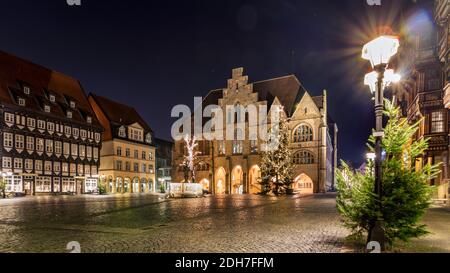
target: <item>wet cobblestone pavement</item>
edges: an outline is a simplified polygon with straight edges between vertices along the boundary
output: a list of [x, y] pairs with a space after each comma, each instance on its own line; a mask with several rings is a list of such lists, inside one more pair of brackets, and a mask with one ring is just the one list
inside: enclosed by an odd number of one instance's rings
[[73, 240], [81, 243], [81, 252], [148, 252], [152, 253], [183, 252], [252, 252], [262, 253], [269, 252], [286, 253], [341, 252], [343, 239], [349, 234], [340, 224], [333, 195], [326, 195], [297, 198], [278, 198], [255, 196], [224, 196], [189, 199], [166, 200], [152, 195], [136, 195], [132, 196], [89, 196], [67, 197], [42, 197], [7, 200], [0, 200], [0, 252], [67, 252], [66, 245]]

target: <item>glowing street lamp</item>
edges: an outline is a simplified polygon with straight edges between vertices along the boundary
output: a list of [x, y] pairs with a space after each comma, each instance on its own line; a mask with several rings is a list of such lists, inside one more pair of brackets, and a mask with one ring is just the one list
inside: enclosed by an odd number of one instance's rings
[[[375, 164], [375, 192], [379, 199], [380, 209], [382, 205], [382, 154], [381, 143], [384, 135], [383, 130], [383, 119], [384, 89], [392, 83], [400, 81], [400, 76], [394, 73], [393, 69], [387, 69], [390, 60], [398, 51], [400, 43], [397, 37], [393, 36], [381, 36], [363, 46], [362, 55], [363, 59], [369, 60], [374, 70], [365, 76], [364, 83], [370, 87], [371, 92], [375, 94], [375, 104], [376, 130], [374, 134], [375, 140], [375, 155], [371, 155]], [[382, 219], [378, 219], [372, 224], [372, 228], [369, 233], [369, 241], [374, 241], [379, 242], [383, 250], [385, 249], [386, 236], [384, 231]]]
[[373, 68], [374, 68], [380, 65], [384, 65], [386, 67], [390, 60], [397, 52], [400, 44], [398, 38], [394, 36], [382, 36], [366, 44], [363, 48], [362, 54], [362, 58], [370, 61]]

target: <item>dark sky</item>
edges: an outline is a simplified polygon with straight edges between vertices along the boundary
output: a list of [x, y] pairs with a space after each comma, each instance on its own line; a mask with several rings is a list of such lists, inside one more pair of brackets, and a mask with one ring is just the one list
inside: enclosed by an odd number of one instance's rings
[[328, 89], [330, 113], [340, 128], [339, 143], [340, 157], [355, 162], [362, 162], [365, 152], [365, 143], [373, 125], [373, 108], [370, 92], [362, 85], [363, 75], [368, 71], [367, 63], [359, 58], [362, 44], [377, 36], [375, 30], [381, 24], [394, 25], [399, 16], [412, 16], [426, 0], [409, 1], [405, 0], [383, 0], [380, 7], [369, 6], [365, 0], [259, 0], [249, 1], [215, 0], [201, 1], [81, 0], [81, 7], [69, 7], [64, 0], [1, 0], [0, 33], [0, 49], [75, 77], [81, 81], [86, 91], [104, 95], [131, 105], [141, 113], [159, 137], [169, 138], [173, 119], [169, 118], [172, 107], [177, 104], [193, 105], [193, 96], [205, 96], [209, 90], [225, 87], [232, 68], [244, 66], [252, 82], [294, 73], [313, 95], [320, 95], [323, 89]]

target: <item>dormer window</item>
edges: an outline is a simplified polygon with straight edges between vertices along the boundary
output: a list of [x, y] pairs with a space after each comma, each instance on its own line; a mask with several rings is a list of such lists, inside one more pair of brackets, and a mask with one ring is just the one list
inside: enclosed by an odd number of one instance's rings
[[72, 111], [67, 111], [67, 118], [72, 119], [73, 116]]
[[92, 118], [93, 117], [89, 116], [87, 118], [87, 123], [92, 124]]
[[119, 132], [118, 133], [119, 137], [121, 137], [125, 138], [126, 136], [125, 126], [124, 128], [123, 126], [119, 128]]
[[146, 136], [146, 143], [151, 144], [152, 142], [152, 137], [150, 133], [149, 132]]
[[49, 95], [49, 99], [53, 104], [56, 100], [55, 95]]
[[49, 105], [44, 105], [44, 110], [46, 113], [50, 113], [51, 111], [51, 109]]
[[18, 98], [18, 104], [21, 106], [25, 106], [26, 104], [25, 99], [23, 98]]
[[76, 105], [77, 104], [73, 101], [70, 101], [70, 108], [75, 109]]
[[30, 95], [30, 88], [28, 86], [24, 86], [23, 90], [24, 92], [24, 94], [29, 95]]

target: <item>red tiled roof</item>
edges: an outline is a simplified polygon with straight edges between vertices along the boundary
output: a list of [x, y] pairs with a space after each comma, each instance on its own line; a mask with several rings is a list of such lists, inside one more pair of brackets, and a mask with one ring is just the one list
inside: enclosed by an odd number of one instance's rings
[[[16, 98], [19, 96], [25, 99], [27, 108], [36, 111], [43, 111], [43, 103], [46, 102], [51, 108], [51, 115], [66, 118], [66, 111], [69, 107], [67, 99], [69, 98], [75, 101], [77, 110], [73, 110], [73, 120], [84, 123], [86, 122], [86, 117], [82, 114], [87, 114], [93, 117], [93, 124], [99, 125], [91, 108], [84, 91], [79, 81], [71, 77], [56, 71], [41, 66], [22, 59], [2, 51], [0, 51], [0, 102], [4, 104], [17, 105]], [[56, 103], [51, 103], [48, 99], [46, 92], [55, 95]], [[29, 87], [31, 92], [29, 96], [25, 95], [23, 91], [23, 86]]]
[[90, 94], [90, 95], [100, 107], [102, 111], [106, 116], [110, 123], [114, 123], [117, 125], [122, 125], [127, 126], [135, 123], [139, 123], [143, 127], [146, 132], [152, 132], [152, 130], [147, 123], [134, 108], [112, 100], [111, 99], [94, 94]]

